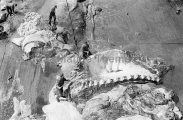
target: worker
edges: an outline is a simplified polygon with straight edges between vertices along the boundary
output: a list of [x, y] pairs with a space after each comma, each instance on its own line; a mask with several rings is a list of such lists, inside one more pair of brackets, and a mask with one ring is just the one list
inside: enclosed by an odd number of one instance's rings
[[10, 15], [10, 16], [15, 13], [15, 6], [17, 6], [17, 3], [7, 3], [5, 7], [5, 8], [7, 11], [8, 15]]
[[89, 49], [90, 49], [89, 45], [86, 41], [82, 46], [80, 52], [80, 57], [84, 59], [87, 59], [91, 54], [92, 56], [92, 54]]
[[57, 6], [55, 5], [51, 10], [49, 17], [49, 24], [51, 27], [52, 17], [54, 19], [54, 23], [52, 24], [56, 25], [56, 14], [55, 13]]
[[59, 92], [61, 97], [64, 97], [64, 93], [63, 88], [64, 82], [67, 81], [64, 77], [64, 75], [62, 73], [60, 76], [59, 74], [56, 78], [57, 82], [56, 87]]
[[67, 44], [69, 40], [68, 35], [72, 35], [64, 28], [64, 30], [61, 34], [65, 44]]
[[13, 3], [12, 5], [11, 3], [11, 8], [12, 14], [15, 14], [15, 8], [17, 5], [17, 3]]
[[6, 11], [7, 9], [8, 17], [10, 15], [11, 17], [12, 13], [12, 8], [11, 10], [12, 6], [11, 8], [10, 4], [7, 4], [5, 7]]
[[69, 40], [68, 35], [72, 35], [65, 29], [67, 28], [63, 28], [63, 30], [57, 30], [56, 35], [56, 40], [60, 34], [61, 35], [65, 45], [66, 44], [67, 44]]

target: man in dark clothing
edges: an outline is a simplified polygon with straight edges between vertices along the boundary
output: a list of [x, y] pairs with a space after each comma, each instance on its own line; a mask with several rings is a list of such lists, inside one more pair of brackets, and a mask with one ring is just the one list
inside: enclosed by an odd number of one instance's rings
[[82, 53], [80, 55], [82, 56], [79, 56], [83, 58], [86, 59], [91, 55], [92, 55], [92, 54], [89, 49], [90, 49], [89, 45], [86, 41], [81, 48], [80, 52]]
[[6, 8], [8, 15], [12, 16], [10, 15], [12, 15], [12, 11], [11, 6], [7, 5]]
[[17, 4], [15, 3], [11, 5], [12, 14], [16, 13], [15, 12], [15, 6], [17, 6]]
[[17, 4], [15, 3], [9, 3], [6, 5], [6, 9], [9, 16], [10, 14], [10, 16], [15, 13], [15, 6], [17, 6]]
[[54, 19], [54, 23], [52, 24], [56, 25], [56, 14], [55, 13], [57, 6], [54, 6], [51, 10], [49, 17], [49, 25], [51, 25], [52, 17]]
[[60, 97], [64, 97], [64, 93], [63, 88], [64, 82], [67, 81], [64, 77], [64, 75], [63, 74], [59, 75], [56, 79], [57, 79], [57, 83], [56, 87], [58, 91], [59, 89], [60, 95]]
[[61, 33], [64, 43], [67, 44], [69, 40], [68, 35], [71, 35], [65, 28], [64, 31]]
[[63, 30], [56, 30], [56, 40], [60, 34], [64, 42], [64, 44], [67, 44], [69, 40], [68, 35], [72, 35], [66, 30], [66, 28], [61, 29]]

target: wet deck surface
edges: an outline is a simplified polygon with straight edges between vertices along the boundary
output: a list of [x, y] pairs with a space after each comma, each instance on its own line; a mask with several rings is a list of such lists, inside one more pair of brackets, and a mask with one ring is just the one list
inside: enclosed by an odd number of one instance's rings
[[97, 25], [96, 33], [99, 38], [110, 39], [115, 45], [120, 45], [124, 48], [132, 51], [136, 51], [137, 53], [141, 53], [150, 57], [160, 57], [166, 60], [168, 64], [175, 65], [175, 69], [173, 72], [169, 72], [165, 77], [164, 81], [164, 85], [172, 89], [179, 94], [179, 100], [182, 105], [178, 104], [182, 109], [183, 101], [183, 42], [183, 14], [179, 15], [175, 14], [176, 9], [174, 4], [165, 2], [167, 1], [165, 0], [115, 0], [116, 1], [110, 0], [98, 0], [94, 3], [103, 7], [103, 11], [97, 19], [96, 17]]
[[[12, 101], [12, 97], [18, 95], [17, 97], [19, 97], [19, 93], [14, 91], [12, 96], [8, 96], [9, 93], [11, 93], [11, 87], [13, 87], [8, 84], [8, 77], [9, 75], [14, 76], [16, 70], [18, 70], [18, 76], [20, 79], [20, 85], [23, 86], [24, 90], [24, 94], [22, 95], [20, 99], [23, 99], [27, 101], [27, 104], [31, 104], [32, 106], [33, 113], [36, 113], [41, 114], [42, 112], [42, 106], [48, 103], [48, 96], [49, 92], [55, 83], [55, 81], [54, 77], [59, 68], [55, 66], [52, 66], [48, 63], [46, 66], [45, 73], [43, 73], [42, 69], [40, 65], [41, 64], [35, 64], [34, 62], [30, 61], [23, 61], [22, 56], [23, 52], [22, 52], [21, 48], [6, 40], [2, 40], [4, 41], [0, 41], [0, 55], [1, 53], [0, 60], [0, 75], [1, 73], [0, 80], [0, 84], [1, 90], [0, 88], [1, 97], [1, 101], [5, 100], [6, 102], [1, 105], [0, 114], [0, 119], [3, 120], [7, 120], [13, 114]], [[8, 99], [11, 99], [7, 101], [6, 100]]]

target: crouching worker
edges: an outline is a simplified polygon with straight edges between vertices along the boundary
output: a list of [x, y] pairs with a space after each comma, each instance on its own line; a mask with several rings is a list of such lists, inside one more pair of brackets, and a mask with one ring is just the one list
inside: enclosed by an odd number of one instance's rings
[[67, 44], [69, 40], [69, 35], [71, 35], [66, 28], [60, 26], [52, 25], [50, 30], [53, 31], [56, 35], [56, 39], [60, 41], [58, 38], [60, 35], [62, 39], [65, 45], [66, 44]]
[[69, 35], [72, 35], [67, 31], [69, 30], [65, 30], [67, 29], [62, 27], [57, 27], [56, 32], [56, 38], [58, 41], [58, 36], [61, 36], [63, 40], [64, 44], [68, 44], [69, 39]]
[[67, 44], [69, 40], [68, 35], [71, 35], [66, 29], [65, 27], [64, 30], [60, 33], [65, 44]]
[[84, 59], [87, 59], [91, 54], [92, 56], [92, 54], [89, 49], [90, 49], [89, 45], [86, 41], [82, 46], [80, 50], [80, 57]]

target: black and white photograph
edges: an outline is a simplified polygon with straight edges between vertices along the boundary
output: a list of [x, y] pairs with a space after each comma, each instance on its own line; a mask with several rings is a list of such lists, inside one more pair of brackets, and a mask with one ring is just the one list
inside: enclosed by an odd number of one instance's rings
[[183, 0], [0, 0], [0, 120], [183, 120]]

